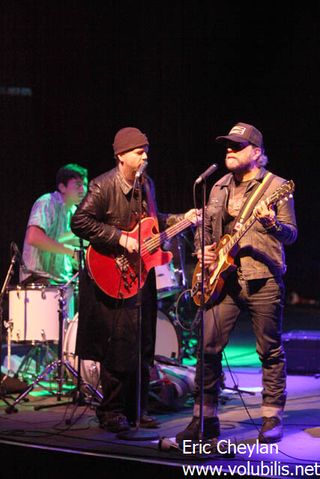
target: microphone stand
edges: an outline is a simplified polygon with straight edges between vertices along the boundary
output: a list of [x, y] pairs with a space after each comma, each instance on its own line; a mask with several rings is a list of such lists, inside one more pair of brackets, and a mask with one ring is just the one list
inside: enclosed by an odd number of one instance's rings
[[206, 178], [216, 171], [218, 167], [217, 164], [213, 164], [201, 175], [195, 180], [195, 185], [202, 183], [202, 210], [201, 233], [201, 286], [200, 315], [200, 339], [198, 351], [200, 366], [200, 383], [199, 388], [200, 388], [199, 421], [200, 425], [199, 432], [199, 439], [202, 440], [204, 431], [204, 417], [203, 413], [204, 393], [204, 320], [205, 298], [204, 286], [205, 278], [204, 253], [205, 249], [204, 228], [205, 211], [206, 197]]
[[202, 183], [202, 210], [201, 233], [201, 256], [202, 260], [201, 267], [201, 289], [200, 312], [200, 341], [199, 348], [200, 370], [200, 386], [199, 384], [200, 392], [199, 417], [200, 428], [199, 431], [199, 439], [202, 440], [204, 432], [204, 417], [203, 413], [204, 399], [204, 309], [205, 305], [204, 296], [204, 286], [205, 276], [204, 255], [205, 248], [204, 229], [204, 220], [206, 197], [206, 182], [205, 179]]
[[138, 336], [137, 341], [138, 361], [136, 387], [136, 424], [134, 429], [127, 431], [120, 432], [117, 436], [119, 439], [132, 440], [154, 440], [159, 438], [159, 435], [153, 432], [145, 431], [141, 431], [140, 427], [141, 405], [141, 378], [142, 356], [141, 346], [142, 344], [142, 290], [141, 285], [142, 267], [141, 244], [142, 246], [141, 236], [142, 202], [142, 174], [136, 175], [133, 188], [138, 187], [138, 201], [139, 207], [138, 216], [139, 220], [138, 225], [138, 290], [136, 304], [138, 308]]
[[14, 273], [14, 267], [17, 261], [18, 256], [16, 252], [13, 252], [8, 270], [1, 290], [0, 297], [0, 399], [3, 400], [10, 408], [11, 404], [5, 399], [6, 391], [6, 383], [7, 375], [2, 375], [1, 369], [2, 361], [2, 339], [3, 317], [3, 309], [2, 305], [4, 296], [8, 286]]

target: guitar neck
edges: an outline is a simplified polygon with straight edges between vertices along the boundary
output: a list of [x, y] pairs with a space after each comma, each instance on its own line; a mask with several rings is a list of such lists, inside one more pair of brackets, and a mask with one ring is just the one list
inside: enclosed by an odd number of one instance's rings
[[161, 246], [164, 242], [171, 239], [178, 234], [189, 227], [192, 223], [192, 222], [187, 219], [183, 219], [175, 224], [164, 231], [154, 236], [151, 241], [152, 241], [153, 246], [157, 247]]

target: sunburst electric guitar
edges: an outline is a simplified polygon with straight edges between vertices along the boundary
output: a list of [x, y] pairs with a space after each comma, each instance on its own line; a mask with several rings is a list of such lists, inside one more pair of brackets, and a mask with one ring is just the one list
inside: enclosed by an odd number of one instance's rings
[[[132, 297], [138, 293], [139, 285], [139, 278], [140, 262], [138, 253], [130, 253], [125, 250], [122, 254], [116, 255], [106, 255], [96, 251], [92, 245], [87, 248], [86, 258], [86, 262], [89, 273], [96, 284], [104, 293], [113, 298], [118, 299], [126, 299]], [[153, 267], [164, 265], [172, 260], [173, 254], [169, 251], [165, 251], [161, 249], [161, 245], [166, 241], [171, 239], [192, 225], [199, 222], [200, 218], [196, 214], [190, 219], [183, 219], [159, 234], [157, 230], [154, 218], [148, 217], [142, 219], [140, 232], [141, 240], [141, 272], [140, 287], [143, 287], [150, 269]], [[139, 224], [132, 231], [124, 233], [138, 241], [139, 233]]]
[[[216, 254], [216, 259], [214, 263], [208, 267], [204, 268], [203, 297], [205, 305], [209, 300], [213, 304], [217, 302], [220, 297], [226, 278], [236, 267], [234, 264], [234, 258], [236, 251], [236, 247], [239, 241], [257, 220], [253, 212], [250, 217], [246, 220], [237, 232], [232, 235], [225, 235], [222, 237], [214, 251]], [[271, 196], [265, 199], [267, 206], [271, 206], [282, 200], [287, 200], [293, 193], [295, 186], [292, 180], [284, 183], [274, 191]], [[200, 306], [202, 299], [202, 271], [200, 262], [198, 262], [193, 273], [191, 294], [196, 305]]]

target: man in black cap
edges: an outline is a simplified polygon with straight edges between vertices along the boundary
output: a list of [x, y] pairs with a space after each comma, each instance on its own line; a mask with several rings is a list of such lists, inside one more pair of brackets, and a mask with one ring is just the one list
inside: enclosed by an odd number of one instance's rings
[[[272, 174], [265, 169], [268, 159], [264, 151], [262, 133], [252, 125], [240, 122], [235, 125], [227, 135], [217, 137], [217, 142], [223, 142], [226, 148], [225, 164], [229, 172], [213, 185], [205, 211], [204, 242], [204, 267], [209, 277], [221, 269], [221, 274], [216, 277], [218, 288], [205, 290], [206, 308], [204, 317], [203, 355], [204, 359], [203, 370], [198, 359], [195, 384], [195, 402], [192, 420], [186, 429], [177, 434], [176, 439], [180, 445], [185, 440], [199, 440], [201, 406], [203, 414], [203, 439], [217, 438], [221, 432], [217, 414], [219, 394], [222, 382], [222, 354], [240, 313], [246, 310], [251, 320], [256, 339], [256, 347], [262, 366], [262, 426], [258, 437], [261, 442], [278, 442], [282, 436], [282, 417], [286, 399], [286, 371], [285, 354], [281, 340], [282, 318], [284, 303], [284, 293], [283, 276], [286, 270], [284, 247], [296, 241], [297, 229], [293, 199], [272, 204], [265, 200], [276, 190], [287, 183], [284, 179]], [[238, 231], [239, 236], [232, 249], [223, 258], [224, 251], [219, 248], [222, 236], [227, 234], [235, 239]], [[200, 229], [195, 238], [195, 247], [200, 265], [202, 260]], [[222, 271], [229, 261], [234, 261], [234, 266]], [[201, 370], [204, 375], [203, 379], [204, 389], [201, 396]], [[251, 218], [258, 219], [249, 227], [246, 221]], [[242, 235], [243, 228], [247, 231]]]
[[[127, 234], [137, 227], [140, 217], [154, 217], [156, 225], [163, 229], [185, 218], [195, 222], [195, 211], [191, 210], [185, 214], [177, 215], [160, 214], [157, 210], [153, 183], [149, 177], [142, 173], [148, 157], [149, 142], [147, 136], [137, 128], [125, 127], [118, 131], [114, 138], [113, 149], [117, 163], [116, 167], [92, 180], [87, 194], [79, 206], [72, 220], [72, 229], [74, 233], [89, 241], [94, 249], [108, 255], [113, 255], [117, 262], [113, 275], [110, 279], [116, 293], [110, 297], [103, 288], [97, 286], [96, 282], [84, 269], [80, 282], [79, 321], [77, 339], [77, 354], [84, 359], [92, 359], [100, 362], [100, 374], [103, 393], [103, 400], [96, 410], [101, 427], [115, 433], [129, 430], [130, 424], [138, 422], [141, 427], [158, 427], [158, 422], [147, 414], [149, 378], [149, 368], [153, 363], [157, 314], [157, 300], [154, 267], [150, 270], [142, 287], [141, 298], [142, 335], [141, 346], [141, 392], [140, 419], [136, 417], [137, 407], [135, 394], [139, 353], [138, 349], [139, 313], [136, 295], [127, 295], [132, 280], [135, 285], [136, 281], [125, 263], [130, 255], [134, 255], [140, 250], [137, 236]], [[117, 272], [121, 270], [120, 281], [117, 280]], [[142, 185], [139, 189], [140, 180]]]

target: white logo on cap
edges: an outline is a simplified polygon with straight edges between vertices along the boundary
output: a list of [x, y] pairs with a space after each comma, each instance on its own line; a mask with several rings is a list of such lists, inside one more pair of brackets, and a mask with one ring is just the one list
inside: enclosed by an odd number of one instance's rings
[[229, 135], [234, 134], [243, 136], [245, 134], [246, 128], [246, 127], [235, 125], [237, 126], [235, 126], [230, 130]]

